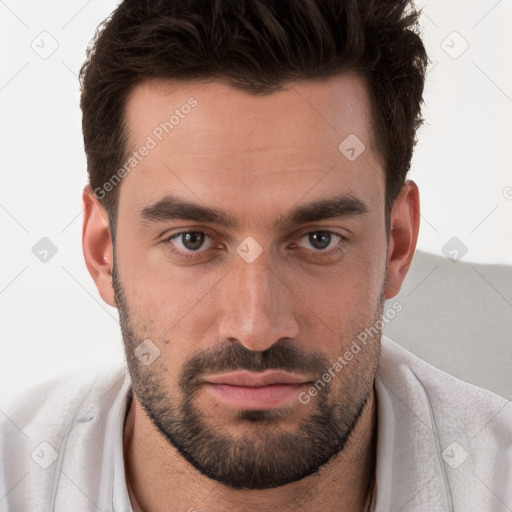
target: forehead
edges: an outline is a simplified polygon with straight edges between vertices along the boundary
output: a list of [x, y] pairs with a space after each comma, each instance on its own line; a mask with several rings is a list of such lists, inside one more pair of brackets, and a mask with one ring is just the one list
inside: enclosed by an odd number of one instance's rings
[[[207, 151], [217, 152], [225, 146], [238, 146], [242, 149], [259, 149], [262, 145], [294, 140], [310, 141], [309, 146], [313, 146], [329, 132], [337, 140], [345, 134], [354, 133], [367, 144], [374, 145], [370, 139], [372, 125], [368, 92], [364, 79], [352, 71], [331, 77], [299, 82], [289, 82], [283, 85], [284, 90], [257, 95], [236, 89], [218, 81], [197, 81], [147, 80], [135, 86], [127, 98], [125, 118], [130, 131], [130, 141], [136, 145], [144, 135], [151, 134], [158, 126], [155, 121], [165, 122], [171, 120], [172, 127], [172, 139], [176, 142], [175, 153], [192, 153], [198, 151], [198, 143]], [[189, 110], [186, 102], [192, 103], [192, 98], [198, 104]], [[193, 127], [193, 131], [184, 132], [184, 127]], [[224, 137], [226, 131], [230, 131], [229, 138]], [[260, 130], [263, 124], [266, 130]], [[187, 117], [192, 118], [184, 123]]]
[[247, 196], [254, 197], [256, 210], [263, 202], [297, 202], [310, 188], [313, 195], [324, 189], [332, 192], [333, 187], [357, 196], [357, 189], [366, 189], [365, 201], [369, 202], [383, 196], [384, 176], [373, 142], [369, 97], [364, 80], [354, 73], [345, 73], [327, 79], [287, 83], [283, 90], [256, 96], [216, 81], [187, 82], [156, 80], [142, 82], [132, 90], [126, 101], [125, 118], [129, 143], [129, 157], [135, 150], [139, 154], [123, 180], [120, 192], [120, 210], [123, 203], [139, 207], [170, 193], [215, 205], [215, 201], [247, 210]]

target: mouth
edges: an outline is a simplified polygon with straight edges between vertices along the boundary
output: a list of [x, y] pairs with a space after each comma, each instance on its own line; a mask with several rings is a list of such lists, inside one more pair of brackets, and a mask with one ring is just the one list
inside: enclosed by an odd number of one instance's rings
[[239, 371], [230, 373], [208, 377], [204, 381], [205, 390], [217, 400], [231, 408], [249, 410], [261, 410], [281, 407], [294, 400], [303, 389], [311, 383], [307, 378], [301, 375], [278, 371], [254, 372]]

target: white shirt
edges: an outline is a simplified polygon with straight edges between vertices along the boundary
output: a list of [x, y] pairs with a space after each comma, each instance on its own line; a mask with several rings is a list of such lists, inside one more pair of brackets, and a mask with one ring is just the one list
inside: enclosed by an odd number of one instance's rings
[[[482, 512], [512, 512], [512, 403], [494, 394], [461, 381], [431, 366], [383, 336], [381, 360], [376, 380], [378, 408], [375, 512], [428, 512], [439, 511]], [[92, 378], [64, 376], [17, 396], [7, 407], [0, 403], [0, 512], [132, 512], [124, 475], [122, 432], [131, 383], [125, 367], [115, 371]]]

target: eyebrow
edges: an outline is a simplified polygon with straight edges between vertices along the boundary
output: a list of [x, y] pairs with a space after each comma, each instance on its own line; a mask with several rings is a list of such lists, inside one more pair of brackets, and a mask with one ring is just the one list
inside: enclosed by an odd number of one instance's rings
[[[229, 213], [216, 207], [209, 207], [188, 201], [172, 195], [167, 195], [161, 199], [142, 208], [139, 213], [140, 218], [144, 221], [153, 223], [174, 220], [181, 220], [217, 224], [233, 230], [240, 230], [240, 222]], [[363, 214], [368, 213], [369, 208], [362, 200], [350, 194], [328, 198], [296, 206], [284, 214], [274, 223], [274, 227], [283, 229], [291, 226], [333, 218], [346, 217], [352, 217]]]

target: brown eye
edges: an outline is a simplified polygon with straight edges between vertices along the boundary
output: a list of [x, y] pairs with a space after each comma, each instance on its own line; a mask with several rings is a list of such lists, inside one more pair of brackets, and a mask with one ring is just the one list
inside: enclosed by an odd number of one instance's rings
[[311, 245], [316, 249], [322, 250], [329, 246], [331, 239], [331, 233], [328, 231], [316, 231], [308, 234], [308, 240]]
[[188, 250], [195, 251], [201, 248], [204, 242], [205, 238], [205, 234], [202, 232], [184, 232], [186, 233], [181, 233], [176, 236], [181, 237], [181, 241], [184, 247]]
[[318, 263], [326, 263], [338, 261], [346, 249], [347, 244], [349, 239], [341, 234], [334, 231], [321, 229], [306, 233], [299, 237], [299, 241], [296, 245], [301, 249], [301, 251], [306, 258], [316, 259]]
[[188, 259], [200, 256], [207, 252], [213, 245], [213, 238], [203, 231], [183, 231], [174, 234], [163, 241], [164, 245], [168, 248], [173, 255], [182, 258]]
[[344, 240], [345, 238], [341, 235], [335, 232], [328, 230], [317, 230], [304, 234], [300, 239], [306, 239], [310, 247], [305, 247], [317, 251], [327, 251], [335, 246], [334, 242], [339, 242]]

